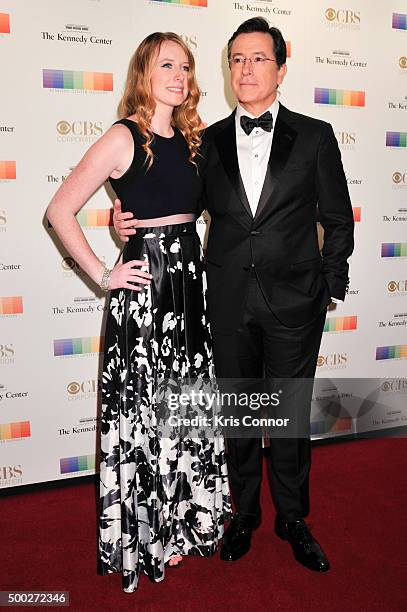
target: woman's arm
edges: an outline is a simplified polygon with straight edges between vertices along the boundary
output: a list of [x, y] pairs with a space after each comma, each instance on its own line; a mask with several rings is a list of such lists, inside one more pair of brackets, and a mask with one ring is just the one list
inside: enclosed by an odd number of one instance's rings
[[[80, 162], [72, 172], [65, 180], [52, 199], [46, 213], [48, 219], [67, 250], [85, 272], [99, 285], [103, 276], [104, 267], [91, 248], [75, 216], [88, 200], [115, 170], [120, 173], [127, 169], [133, 148], [132, 138], [128, 129], [122, 125], [116, 125], [109, 129], [86, 153]], [[115, 266], [111, 279], [110, 288], [115, 288], [119, 286], [135, 289], [135, 285], [128, 285], [128, 280], [136, 280], [128, 278], [136, 276], [150, 278], [149, 274], [131, 268], [135, 265], [146, 265], [145, 262], [137, 262], [133, 261]], [[137, 281], [146, 284], [141, 277]]]

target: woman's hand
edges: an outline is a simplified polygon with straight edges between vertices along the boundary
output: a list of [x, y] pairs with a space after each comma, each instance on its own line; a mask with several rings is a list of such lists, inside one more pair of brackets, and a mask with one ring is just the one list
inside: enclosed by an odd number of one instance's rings
[[[139, 268], [148, 268], [148, 262], [139, 260], [132, 260], [125, 263], [117, 263], [111, 272], [109, 283], [109, 290], [123, 288], [139, 291], [143, 290], [147, 286], [151, 283], [152, 276], [149, 272], [143, 271]], [[136, 281], [140, 285], [134, 284]]]
[[133, 214], [130, 212], [121, 212], [121, 203], [119, 199], [115, 199], [114, 204], [113, 220], [114, 228], [116, 233], [119, 237], [122, 242], [128, 242], [129, 240], [128, 236], [136, 234], [136, 230], [134, 228], [138, 225], [138, 220], [134, 218]]

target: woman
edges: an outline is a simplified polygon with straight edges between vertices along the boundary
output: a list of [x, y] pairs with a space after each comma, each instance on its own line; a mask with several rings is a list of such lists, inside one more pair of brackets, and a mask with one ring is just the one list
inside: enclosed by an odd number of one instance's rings
[[[213, 554], [223, 533], [223, 523], [230, 515], [230, 502], [222, 438], [184, 438], [172, 435], [160, 437], [157, 425], [157, 379], [191, 378], [201, 380], [214, 376], [209, 327], [205, 310], [205, 277], [202, 268], [202, 251], [195, 227], [201, 192], [201, 184], [195, 160], [198, 153], [201, 121], [197, 111], [200, 92], [196, 82], [193, 56], [181, 39], [174, 33], [153, 33], [141, 43], [131, 60], [125, 92], [120, 105], [122, 119], [112, 126], [89, 150], [55, 195], [48, 208], [48, 218], [70, 254], [102, 289], [111, 290], [106, 329], [102, 388], [99, 557], [101, 574], [122, 571], [124, 592], [133, 592], [137, 588], [139, 574], [144, 571], [153, 582], [164, 579], [164, 564], [177, 565], [186, 554], [208, 556]], [[106, 178], [110, 181], [126, 211], [132, 212], [140, 221], [136, 235], [127, 242], [120, 261], [110, 271], [99, 261], [84, 236], [74, 216]]]

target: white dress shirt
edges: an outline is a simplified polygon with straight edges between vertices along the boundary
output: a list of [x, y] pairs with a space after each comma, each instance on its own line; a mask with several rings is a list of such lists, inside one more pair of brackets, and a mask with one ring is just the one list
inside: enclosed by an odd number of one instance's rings
[[248, 136], [242, 128], [240, 122], [241, 115], [245, 115], [251, 118], [255, 118], [255, 116], [246, 111], [240, 104], [237, 107], [235, 116], [236, 128], [236, 142], [239, 168], [246, 194], [254, 217], [256, 212], [264, 182], [270, 155], [273, 137], [274, 129], [279, 109], [279, 103], [277, 98], [270, 107], [263, 112], [270, 111], [273, 118], [273, 129], [269, 132], [265, 131], [261, 128], [254, 128]]
[[[254, 128], [248, 136], [242, 128], [240, 122], [241, 115], [245, 115], [251, 118], [255, 118], [255, 116], [246, 111], [239, 103], [235, 113], [236, 131], [236, 143], [239, 168], [243, 183], [253, 216], [255, 216], [264, 182], [271, 151], [273, 136], [279, 108], [279, 102], [277, 98], [267, 110], [272, 114], [273, 120], [273, 129], [269, 132], [265, 131], [261, 128]], [[337, 303], [342, 301], [335, 298], [331, 297], [332, 302]]]

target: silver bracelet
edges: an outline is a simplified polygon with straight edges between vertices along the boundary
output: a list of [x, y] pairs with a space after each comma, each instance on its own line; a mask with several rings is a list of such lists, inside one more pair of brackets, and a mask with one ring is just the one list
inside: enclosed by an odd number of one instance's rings
[[113, 270], [109, 269], [105, 266], [100, 284], [100, 289], [101, 287], [102, 291], [107, 292], [109, 291], [109, 286], [110, 278], [112, 271]]

